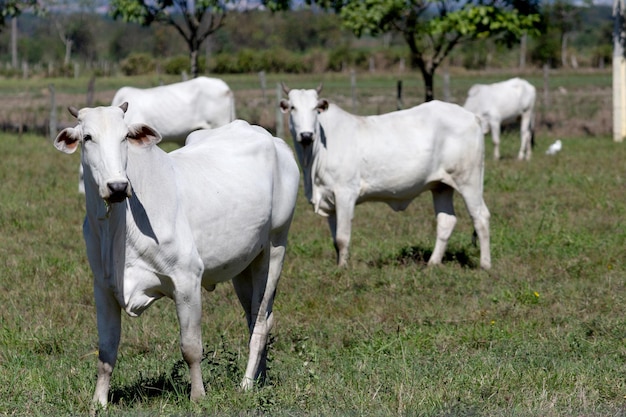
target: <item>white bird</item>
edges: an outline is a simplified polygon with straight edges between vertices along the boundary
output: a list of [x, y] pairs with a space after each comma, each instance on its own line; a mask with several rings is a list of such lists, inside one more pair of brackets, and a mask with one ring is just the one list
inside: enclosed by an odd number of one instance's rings
[[562, 148], [562, 144], [561, 140], [557, 140], [557, 141], [550, 145], [546, 152], [546, 155], [554, 155], [559, 152]]

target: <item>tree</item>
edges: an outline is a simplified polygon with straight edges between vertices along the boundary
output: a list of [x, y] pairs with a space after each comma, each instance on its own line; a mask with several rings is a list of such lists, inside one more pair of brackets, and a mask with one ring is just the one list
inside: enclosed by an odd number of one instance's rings
[[[538, 0], [381, 0], [308, 0], [309, 4], [315, 4], [326, 9], [333, 9], [340, 14], [344, 26], [359, 36], [366, 34], [376, 36], [392, 31], [400, 34], [410, 49], [410, 67], [419, 69], [424, 80], [426, 101], [434, 100], [434, 76], [437, 69], [454, 48], [464, 43], [491, 38], [495, 38], [510, 45], [517, 41], [526, 33], [536, 34], [540, 17], [538, 10]], [[273, 10], [285, 10], [290, 4], [290, 0], [266, 0], [266, 4]]]
[[568, 55], [567, 57], [568, 40], [573, 32], [581, 27], [581, 19], [582, 9], [568, 0], [557, 0], [546, 5], [544, 14], [547, 26], [552, 30], [558, 33], [560, 44], [561, 65], [566, 68]]
[[24, 10], [28, 9], [39, 10], [39, 5], [37, 0], [0, 0], [0, 32], [5, 27], [7, 18], [11, 20], [11, 30], [12, 36], [11, 41], [12, 63], [13, 68], [17, 67], [17, 18]]
[[38, 0], [0, 0], [0, 14], [1, 18], [0, 23], [0, 31], [4, 28], [7, 19], [18, 17], [24, 10], [31, 9], [37, 11], [41, 9]]
[[204, 40], [223, 26], [227, 11], [227, 7], [232, 0], [111, 0], [111, 14], [114, 19], [121, 18], [127, 22], [132, 22], [147, 26], [155, 22], [167, 25], [173, 26], [185, 40], [188, 46], [190, 54], [190, 71], [193, 78], [198, 76], [198, 59], [200, 48]]

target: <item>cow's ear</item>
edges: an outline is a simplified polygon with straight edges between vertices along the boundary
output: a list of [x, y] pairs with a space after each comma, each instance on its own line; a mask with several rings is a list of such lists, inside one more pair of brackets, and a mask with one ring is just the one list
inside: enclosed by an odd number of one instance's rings
[[131, 144], [145, 147], [149, 146], [154, 145], [160, 142], [162, 138], [159, 132], [152, 128], [144, 124], [133, 124], [128, 127], [128, 131], [127, 138]]
[[67, 154], [71, 154], [75, 152], [78, 147], [80, 136], [79, 132], [74, 128], [66, 128], [61, 131], [54, 140], [53, 143], [56, 149]]
[[327, 110], [329, 106], [329, 102], [325, 99], [321, 99], [318, 101], [317, 108], [318, 112], [323, 112]]
[[285, 99], [281, 99], [279, 106], [281, 110], [282, 113], [288, 113], [290, 110], [290, 105], [289, 100]]

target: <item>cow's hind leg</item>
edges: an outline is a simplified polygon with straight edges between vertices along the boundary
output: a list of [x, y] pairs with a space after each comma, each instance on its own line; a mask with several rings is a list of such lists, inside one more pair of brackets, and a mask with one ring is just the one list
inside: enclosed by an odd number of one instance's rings
[[499, 121], [490, 121], [490, 127], [494, 149], [494, 160], [499, 160], [501, 156], [500, 153], [500, 142], [501, 126]]
[[286, 248], [286, 231], [283, 237], [269, 243], [270, 247], [265, 250], [254, 260], [250, 266], [239, 275], [233, 279], [233, 284], [241, 304], [244, 309], [250, 334], [249, 345], [249, 357], [244, 377], [241, 383], [241, 388], [246, 391], [252, 388], [255, 380], [265, 381], [266, 375], [267, 344], [270, 332], [273, 326], [273, 303], [276, 290], [282, 269]]
[[518, 155], [518, 160], [530, 160], [532, 153], [532, 144], [533, 128], [532, 111], [526, 111], [522, 113], [520, 126], [521, 132], [521, 140], [520, 149]]
[[481, 192], [479, 193], [472, 189], [463, 189], [459, 190], [463, 197], [467, 208], [474, 225], [475, 232], [478, 237], [480, 248], [480, 266], [484, 269], [490, 269], [491, 265], [490, 248], [490, 228], [489, 224], [490, 218], [490, 213], [485, 203]]
[[454, 211], [453, 198], [454, 191], [453, 188], [444, 184], [440, 184], [435, 188], [431, 190], [432, 192], [435, 212], [437, 225], [437, 235], [435, 247], [431, 256], [428, 262], [429, 265], [441, 264], [446, 249], [449, 238], [457, 222], [456, 216]]

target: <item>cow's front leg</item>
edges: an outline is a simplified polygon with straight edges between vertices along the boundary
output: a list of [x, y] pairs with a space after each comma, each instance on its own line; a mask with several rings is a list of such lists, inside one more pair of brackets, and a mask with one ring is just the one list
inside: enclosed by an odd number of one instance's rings
[[493, 121], [490, 123], [490, 127], [494, 149], [494, 160], [499, 160], [501, 156], [500, 153], [500, 139], [501, 127], [499, 121]]
[[174, 294], [174, 298], [180, 327], [180, 345], [183, 358], [188, 365], [190, 373], [191, 387], [191, 400], [196, 400], [205, 396], [205, 391], [202, 379], [201, 369], [202, 349], [201, 322], [202, 311], [201, 306], [201, 294], [200, 277], [194, 277], [193, 282], [191, 282], [183, 288], [177, 288]]
[[437, 237], [435, 247], [431, 256], [428, 262], [429, 265], [441, 264], [447, 245], [449, 239], [457, 221], [454, 210], [453, 199], [454, 190], [450, 187], [443, 184], [432, 190], [433, 199], [437, 225]]
[[353, 217], [356, 198], [353, 198], [350, 193], [335, 192], [335, 212], [330, 214], [328, 220], [337, 256], [337, 266], [342, 267], [347, 266], [349, 255], [349, 248], [351, 236], [351, 224]]
[[98, 352], [97, 381], [93, 399], [91, 414], [95, 414], [96, 407], [101, 406], [106, 408], [108, 401], [108, 396], [110, 385], [111, 376], [116, 363], [121, 332], [121, 310], [119, 305], [112, 292], [95, 284], [94, 289], [96, 308], [99, 343]]
[[532, 113], [527, 112], [522, 114], [521, 125], [521, 142], [520, 149], [518, 155], [518, 160], [530, 160], [532, 153], [532, 144], [533, 126]]

